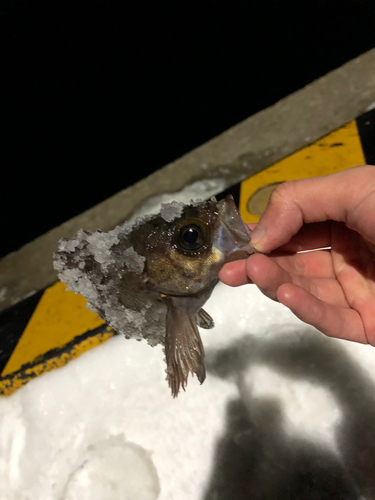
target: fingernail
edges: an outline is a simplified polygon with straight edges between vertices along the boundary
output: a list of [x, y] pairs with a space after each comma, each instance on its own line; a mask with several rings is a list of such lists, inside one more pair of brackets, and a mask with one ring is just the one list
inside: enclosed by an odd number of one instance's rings
[[251, 240], [252, 244], [256, 246], [263, 238], [265, 234], [265, 229], [262, 225], [258, 224], [251, 233]]

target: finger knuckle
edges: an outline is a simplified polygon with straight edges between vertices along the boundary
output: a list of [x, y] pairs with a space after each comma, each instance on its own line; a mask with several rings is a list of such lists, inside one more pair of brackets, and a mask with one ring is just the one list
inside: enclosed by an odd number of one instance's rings
[[275, 188], [271, 194], [270, 198], [269, 203], [273, 205], [284, 206], [289, 206], [293, 201], [295, 197], [295, 194], [298, 189], [299, 180], [290, 180], [292, 181], [287, 181], [280, 184]]

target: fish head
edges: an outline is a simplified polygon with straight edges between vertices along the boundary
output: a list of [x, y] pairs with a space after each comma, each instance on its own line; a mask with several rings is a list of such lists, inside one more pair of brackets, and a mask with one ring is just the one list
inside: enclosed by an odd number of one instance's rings
[[160, 215], [142, 225], [139, 232], [133, 232], [133, 239], [132, 243], [137, 252], [144, 256], [146, 260], [146, 271], [148, 279], [161, 293], [174, 296], [188, 296], [198, 294], [214, 286], [218, 280], [217, 275], [223, 264], [232, 260], [244, 258], [254, 252], [251, 242], [250, 230], [242, 220], [232, 197], [230, 196], [218, 203], [215, 199], [183, 206], [180, 215], [172, 220], [166, 220]]

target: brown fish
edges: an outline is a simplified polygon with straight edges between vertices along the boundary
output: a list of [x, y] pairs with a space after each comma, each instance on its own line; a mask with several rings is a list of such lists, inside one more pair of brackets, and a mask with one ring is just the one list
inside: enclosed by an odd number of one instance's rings
[[181, 386], [185, 391], [189, 372], [195, 373], [202, 384], [205, 378], [204, 349], [197, 326], [208, 329], [214, 326], [212, 318], [202, 307], [209, 297], [218, 281], [217, 274], [224, 263], [246, 257], [254, 252], [250, 239], [250, 231], [241, 218], [232, 197], [228, 197], [218, 203], [214, 198], [209, 201], [193, 202], [188, 206], [175, 202], [163, 205], [159, 214], [144, 217], [131, 226], [125, 224], [105, 234], [99, 230], [94, 233], [80, 230], [76, 238], [59, 240], [59, 251], [54, 254], [54, 267], [59, 273], [59, 278], [77, 293], [84, 295], [91, 309], [98, 313], [112, 327], [127, 338], [146, 339], [150, 345], [154, 346], [160, 343], [164, 345], [167, 367], [167, 380], [175, 398]]

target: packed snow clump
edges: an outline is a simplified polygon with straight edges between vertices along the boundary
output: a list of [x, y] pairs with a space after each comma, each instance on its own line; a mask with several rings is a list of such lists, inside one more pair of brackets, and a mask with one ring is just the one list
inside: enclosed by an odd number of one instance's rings
[[[155, 215], [148, 215], [137, 218], [134, 224], [125, 223], [106, 233], [99, 230], [92, 232], [81, 229], [74, 239], [61, 239], [54, 257], [54, 267], [58, 272], [58, 276], [61, 281], [67, 284], [67, 290], [71, 290], [82, 295], [87, 299], [89, 308], [100, 315], [111, 326], [118, 332], [124, 334], [126, 338], [145, 339], [153, 346], [164, 342], [166, 306], [162, 301], [158, 300], [145, 291], [147, 276], [145, 269], [145, 257], [137, 253], [129, 240], [129, 236], [135, 228], [139, 228], [152, 219]], [[160, 215], [167, 223], [180, 216], [185, 206], [182, 202], [174, 202], [162, 204]]]
[[180, 217], [185, 206], [185, 204], [181, 202], [173, 201], [170, 203], [163, 203], [161, 206], [160, 214], [163, 219], [167, 222], [171, 222], [172, 221], [176, 218]]

